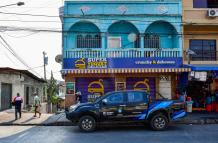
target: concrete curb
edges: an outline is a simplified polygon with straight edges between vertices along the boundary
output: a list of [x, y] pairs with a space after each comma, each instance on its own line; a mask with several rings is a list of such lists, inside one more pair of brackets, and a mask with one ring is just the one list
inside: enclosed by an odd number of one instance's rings
[[74, 125], [70, 122], [56, 122], [54, 123], [42, 123], [38, 124], [37, 122], [37, 124], [33, 123], [26, 124], [12, 123], [0, 123], [0, 126], [72, 126]]
[[208, 118], [204, 119], [200, 119], [190, 120], [179, 121], [175, 123], [182, 124], [197, 124], [201, 125], [208, 124], [218, 124], [218, 118], [213, 119]]
[[[52, 123], [36, 123], [38, 124], [32, 123], [27, 124], [13, 123], [0, 123], [0, 126], [72, 126], [74, 125], [70, 122], [54, 122]], [[207, 119], [202, 119], [188, 120], [174, 121], [171, 123], [180, 124], [190, 124], [199, 125], [214, 124], [218, 124], [218, 118], [212, 119], [205, 118]]]

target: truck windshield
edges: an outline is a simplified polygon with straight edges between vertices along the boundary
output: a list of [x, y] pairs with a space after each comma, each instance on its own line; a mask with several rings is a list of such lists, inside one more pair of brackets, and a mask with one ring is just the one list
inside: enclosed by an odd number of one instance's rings
[[104, 95], [100, 96], [99, 97], [95, 99], [94, 103], [96, 103], [100, 101], [109, 94], [111, 93], [109, 92]]
[[104, 95], [103, 96], [99, 96], [99, 97], [95, 99], [94, 103], [96, 103], [103, 99]]

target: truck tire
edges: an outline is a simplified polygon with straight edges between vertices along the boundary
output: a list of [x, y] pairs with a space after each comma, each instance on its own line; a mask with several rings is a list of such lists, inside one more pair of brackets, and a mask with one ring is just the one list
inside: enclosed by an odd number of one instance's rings
[[79, 127], [82, 131], [87, 132], [91, 132], [95, 130], [96, 128], [96, 122], [94, 118], [92, 116], [86, 115], [87, 116], [82, 116], [79, 120]]
[[166, 116], [160, 113], [155, 115], [151, 118], [150, 123], [150, 125], [151, 129], [157, 131], [161, 131], [167, 128], [168, 124], [168, 120]]

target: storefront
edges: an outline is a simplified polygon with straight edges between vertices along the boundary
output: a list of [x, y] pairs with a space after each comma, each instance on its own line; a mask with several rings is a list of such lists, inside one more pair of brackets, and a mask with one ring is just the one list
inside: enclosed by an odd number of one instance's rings
[[[104, 58], [88, 58], [86, 59], [64, 59], [64, 65], [65, 69], [61, 71], [65, 77], [66, 83], [74, 83], [75, 87], [74, 92], [65, 96], [74, 96], [77, 91], [81, 92], [82, 96], [82, 102], [90, 102], [94, 101], [96, 97], [100, 96], [112, 91], [127, 90], [144, 90], [148, 92], [152, 98], [159, 98], [157, 92], [161, 94], [168, 99], [172, 99], [176, 98], [176, 90], [179, 83], [179, 78], [182, 74], [180, 73], [189, 72], [191, 68], [182, 68], [182, 58], [118, 58], [110, 58], [112, 59]], [[75, 102], [75, 98], [73, 98], [73, 102]]]
[[218, 69], [217, 65], [192, 65], [192, 72], [190, 72], [189, 76], [189, 80], [187, 88], [187, 95], [191, 97], [193, 101], [193, 109], [197, 111], [218, 112]]

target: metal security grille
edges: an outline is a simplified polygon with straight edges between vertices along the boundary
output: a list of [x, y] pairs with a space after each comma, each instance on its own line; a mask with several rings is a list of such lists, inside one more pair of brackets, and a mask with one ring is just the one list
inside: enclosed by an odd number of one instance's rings
[[160, 36], [155, 34], [146, 34], [144, 40], [144, 48], [154, 48], [159, 49], [160, 47]]
[[79, 48], [101, 48], [101, 36], [98, 34], [94, 35], [88, 34], [86, 35], [77, 35], [76, 40], [76, 47]]

